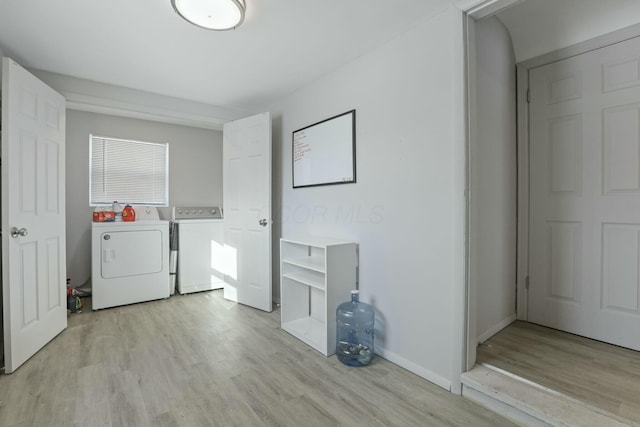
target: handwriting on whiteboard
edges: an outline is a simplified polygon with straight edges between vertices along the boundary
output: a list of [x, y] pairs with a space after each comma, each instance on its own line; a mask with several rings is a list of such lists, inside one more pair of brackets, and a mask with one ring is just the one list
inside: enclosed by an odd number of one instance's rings
[[306, 153], [310, 152], [312, 150], [306, 139], [307, 136], [304, 130], [296, 132], [294, 135], [293, 148], [293, 158], [294, 162], [298, 162], [304, 158]]

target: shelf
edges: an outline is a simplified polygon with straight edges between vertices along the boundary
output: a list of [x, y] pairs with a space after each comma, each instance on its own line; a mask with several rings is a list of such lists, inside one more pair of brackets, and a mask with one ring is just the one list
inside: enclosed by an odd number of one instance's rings
[[322, 348], [326, 345], [326, 323], [310, 317], [305, 317], [303, 318], [288, 322], [282, 324], [282, 329], [293, 335], [324, 354], [328, 353]]
[[320, 256], [316, 256], [314, 257], [309, 257], [290, 259], [283, 259], [282, 262], [311, 270], [321, 273], [325, 274], [325, 264], [324, 257]]
[[350, 291], [356, 288], [357, 260], [357, 243], [327, 238], [312, 237], [293, 239], [280, 238], [280, 270], [281, 328], [328, 357], [335, 352], [336, 326], [336, 309], [339, 304], [348, 300]]
[[298, 272], [283, 273], [282, 277], [289, 279], [302, 284], [316, 288], [323, 291], [325, 290], [324, 282], [324, 278], [319, 278], [317, 274], [313, 274], [308, 272], [300, 271], [296, 271]]
[[294, 237], [290, 238], [281, 238], [281, 241], [297, 245], [304, 246], [310, 246], [320, 248], [326, 248], [327, 246], [348, 244], [352, 244], [354, 242], [337, 239], [321, 237]]

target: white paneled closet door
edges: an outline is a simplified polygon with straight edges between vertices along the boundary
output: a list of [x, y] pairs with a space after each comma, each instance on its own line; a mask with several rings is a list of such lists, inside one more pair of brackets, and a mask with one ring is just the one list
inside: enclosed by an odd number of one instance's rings
[[3, 58], [2, 97], [2, 270], [3, 291], [5, 371], [9, 373], [14, 371], [67, 326], [66, 291], [65, 200], [65, 99], [9, 58]]
[[530, 71], [530, 274], [528, 320], [533, 322], [640, 351], [640, 44], [640, 39], [636, 38], [535, 69]]

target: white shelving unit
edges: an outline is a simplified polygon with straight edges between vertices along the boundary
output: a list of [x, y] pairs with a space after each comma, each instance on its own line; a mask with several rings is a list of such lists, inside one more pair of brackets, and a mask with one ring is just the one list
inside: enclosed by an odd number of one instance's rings
[[281, 304], [281, 328], [327, 356], [335, 353], [336, 315], [337, 305], [350, 299], [350, 291], [356, 288], [356, 280], [358, 260], [356, 243], [324, 238], [280, 239]]

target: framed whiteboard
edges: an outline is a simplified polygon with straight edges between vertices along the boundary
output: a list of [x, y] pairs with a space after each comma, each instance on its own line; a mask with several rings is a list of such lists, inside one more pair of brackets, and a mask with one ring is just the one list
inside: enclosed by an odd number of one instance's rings
[[293, 188], [352, 183], [356, 183], [355, 130], [355, 109], [297, 130], [292, 133], [292, 140]]

